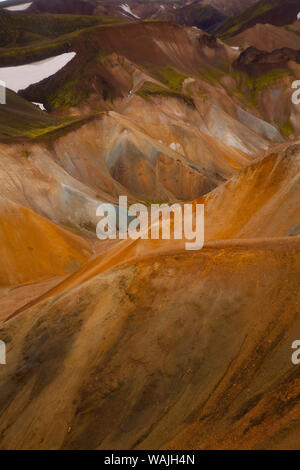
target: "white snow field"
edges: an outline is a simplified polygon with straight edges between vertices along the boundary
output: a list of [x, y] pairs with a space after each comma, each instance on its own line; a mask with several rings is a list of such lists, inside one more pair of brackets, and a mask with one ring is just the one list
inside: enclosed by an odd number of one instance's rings
[[24, 11], [28, 9], [32, 4], [32, 2], [28, 2], [30, 3], [26, 3], [13, 6], [9, 7], [6, 7], [5, 10], [14, 11]]
[[16, 92], [22, 89], [26, 89], [30, 85], [37, 83], [55, 74], [72, 60], [76, 54], [74, 51], [69, 53], [65, 53], [55, 57], [25, 65], [9, 67], [0, 68], [0, 79], [6, 83], [6, 87]]

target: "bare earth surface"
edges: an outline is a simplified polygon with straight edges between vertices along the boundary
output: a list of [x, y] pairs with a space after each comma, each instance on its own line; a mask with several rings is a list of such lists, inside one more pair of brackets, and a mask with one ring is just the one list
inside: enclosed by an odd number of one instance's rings
[[[22, 13], [0, 12], [3, 27], [10, 23], [12, 36], [0, 35], [0, 80], [2, 67], [27, 65], [71, 52], [77, 53], [59, 72], [17, 94], [8, 90], [6, 107], [0, 107], [0, 338], [7, 346], [7, 365], [0, 365], [0, 449], [300, 449], [300, 368], [291, 363], [292, 344], [300, 335], [300, 108], [291, 102], [293, 80], [300, 80], [299, 21], [281, 25], [255, 24], [224, 41], [196, 28], [164, 21], [142, 21], [136, 17], [165, 18], [158, 3], [127, 2], [132, 13], [108, 2], [53, 2], [50, 13], [44, 0], [36, 0], [26, 14], [26, 25]], [[186, 251], [186, 240], [99, 240], [96, 236], [98, 204], [111, 203], [118, 209], [119, 195], [128, 196], [128, 203], [143, 203], [149, 209], [152, 203], [205, 204], [205, 245], [201, 251]], [[206, 12], [217, 11], [219, 19], [242, 11], [242, 1], [201, 2]], [[195, 5], [172, 5], [174, 19], [182, 9], [187, 19]], [[114, 20], [94, 15], [116, 14]], [[30, 102], [43, 103], [44, 112]], [[40, 25], [41, 12], [45, 12], [43, 29]], [[127, 14], [125, 22], [119, 22], [123, 12]], [[72, 11], [77, 19], [63, 15]]]

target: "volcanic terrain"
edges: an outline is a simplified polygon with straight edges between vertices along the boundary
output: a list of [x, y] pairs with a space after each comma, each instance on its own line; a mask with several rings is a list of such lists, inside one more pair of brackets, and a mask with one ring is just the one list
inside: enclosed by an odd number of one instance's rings
[[[0, 340], [6, 343], [6, 365], [0, 365], [0, 449], [300, 449], [300, 367], [292, 363], [292, 344], [300, 335], [300, 107], [292, 101], [293, 82], [300, 80], [299, 1], [146, 1], [34, 0], [26, 10], [0, 10], [0, 77], [18, 76], [18, 88], [6, 83], [6, 104], [0, 104]], [[127, 196], [129, 204], [141, 203], [150, 211], [151, 204], [203, 204], [205, 217], [204, 248], [198, 251], [186, 251], [186, 239], [97, 239], [97, 209], [101, 203], [113, 204], [119, 213], [119, 196]], [[49, 59], [55, 66], [41, 81], [36, 78]]]

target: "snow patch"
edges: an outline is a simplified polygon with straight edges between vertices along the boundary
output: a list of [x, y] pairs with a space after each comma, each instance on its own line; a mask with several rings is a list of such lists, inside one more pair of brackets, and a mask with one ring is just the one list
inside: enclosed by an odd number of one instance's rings
[[0, 80], [5, 81], [7, 88], [17, 92], [22, 89], [26, 89], [30, 85], [37, 83], [55, 74], [71, 61], [76, 55], [75, 51], [69, 53], [65, 53], [55, 57], [25, 65], [10, 67], [6, 67], [0, 68]]
[[140, 19], [140, 17], [133, 13], [129, 5], [127, 4], [122, 4], [121, 7], [121, 9], [127, 13], [128, 13], [137, 19]]
[[42, 111], [46, 111], [46, 110], [45, 106], [41, 103], [36, 102], [32, 102], [32, 104], [33, 104], [41, 109]]
[[5, 10], [12, 11], [23, 11], [28, 9], [32, 4], [32, 2], [28, 2], [30, 3], [26, 3], [9, 7], [4, 8]]

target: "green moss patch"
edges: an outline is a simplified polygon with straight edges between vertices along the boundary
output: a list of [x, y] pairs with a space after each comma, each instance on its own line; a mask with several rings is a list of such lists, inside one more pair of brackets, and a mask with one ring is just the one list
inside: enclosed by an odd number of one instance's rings
[[219, 69], [209, 66], [203, 66], [199, 71], [200, 78], [212, 85], [220, 81], [220, 79], [226, 75], [227, 74], [223, 71]]
[[287, 76], [292, 76], [292, 74], [289, 70], [283, 69], [274, 69], [255, 79], [255, 86], [258, 91], [269, 87], [273, 85], [277, 82], [276, 81], [286, 77]]
[[191, 97], [179, 92], [177, 92], [169, 88], [165, 88], [158, 85], [152, 82], [145, 82], [136, 94], [141, 97], [147, 101], [149, 101], [150, 97], [153, 96], [158, 95], [166, 97], [171, 97], [180, 99], [184, 101], [188, 105], [192, 107], [196, 107], [195, 106], [194, 102]]
[[188, 75], [170, 66], [161, 67], [150, 64], [145, 64], [144, 66], [149, 74], [154, 78], [155, 78], [164, 84], [175, 92], [181, 93], [182, 85], [185, 79], [188, 78]]
[[[12, 66], [21, 65], [48, 58], [49, 57], [73, 50], [76, 48], [77, 41], [80, 37], [84, 40], [90, 37], [97, 29], [115, 24], [125, 22], [121, 19], [108, 17], [83, 17], [79, 15], [32, 15], [41, 18], [48, 18], [47, 22], [51, 19], [50, 24], [54, 19], [54, 25], [57, 21], [58, 26], [52, 30], [50, 26], [45, 26], [45, 32], [42, 27], [40, 33], [38, 28], [32, 30], [24, 31], [14, 39], [10, 39], [8, 44], [1, 46], [1, 36], [2, 32], [0, 30], [0, 60], [1, 66]], [[60, 27], [60, 20], [63, 25], [66, 20], [67, 27]], [[10, 34], [15, 35], [13, 28]], [[31, 16], [26, 14], [29, 19], [29, 24]], [[6, 32], [2, 35], [6, 38]]]
[[4, 10], [0, 10], [0, 47], [9, 47], [22, 46], [42, 40], [53, 39], [80, 30], [99, 25], [112, 24], [122, 22], [122, 19], [107, 17], [96, 16], [74, 15], [46, 14], [32, 15], [20, 13], [16, 15]]
[[0, 105], [0, 141], [18, 141], [48, 139], [55, 138], [83, 124], [89, 118], [73, 118], [61, 119], [42, 111], [36, 106], [25, 100], [18, 95], [7, 89], [7, 100], [6, 104]]
[[240, 14], [228, 20], [218, 31], [218, 35], [223, 39], [227, 39], [233, 36], [241, 31], [244, 25], [258, 16], [274, 8], [282, 3], [282, 0], [261, 0], [256, 4], [246, 10]]
[[275, 85], [277, 81], [282, 79], [288, 76], [292, 76], [292, 72], [286, 69], [274, 69], [258, 77], [253, 77], [245, 72], [239, 71], [234, 71], [233, 76], [237, 83], [237, 89], [232, 93], [236, 96], [243, 99], [248, 105], [255, 107], [257, 106], [258, 93]]
[[295, 132], [294, 131], [294, 130], [291, 122], [289, 118], [287, 121], [283, 122], [283, 123], [278, 120], [275, 121], [275, 123], [278, 127], [281, 133], [284, 137], [288, 137]]

